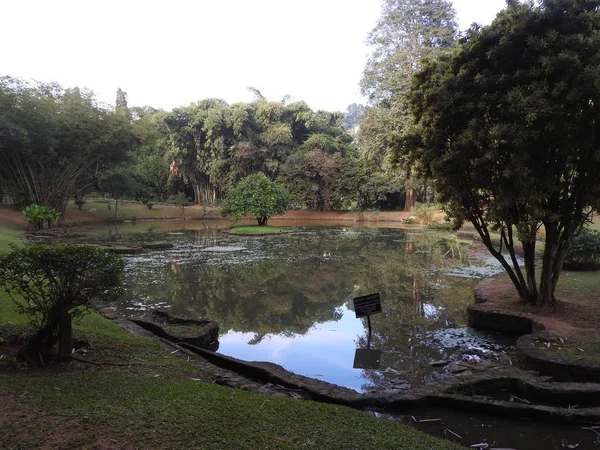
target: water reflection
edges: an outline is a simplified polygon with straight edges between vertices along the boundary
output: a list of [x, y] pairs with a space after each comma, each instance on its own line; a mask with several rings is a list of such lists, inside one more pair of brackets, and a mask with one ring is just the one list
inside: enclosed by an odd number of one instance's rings
[[[137, 314], [154, 307], [169, 307], [174, 314], [209, 318], [220, 323], [221, 331], [219, 352], [242, 359], [270, 361], [282, 365], [292, 371], [363, 391], [388, 383], [400, 376], [413, 385], [431, 380], [436, 369], [431, 368], [430, 361], [454, 357], [471, 348], [483, 350], [498, 348], [484, 337], [466, 332], [465, 308], [472, 300], [472, 289], [478, 277], [496, 272], [500, 269], [486, 257], [483, 249], [468, 246], [452, 235], [407, 232], [395, 229], [341, 227], [337, 228], [299, 228], [295, 233], [275, 236], [245, 237], [226, 235], [212, 229], [189, 231], [182, 234], [164, 233], [160, 238], [174, 242], [174, 249], [155, 251], [128, 258], [127, 271], [128, 292], [118, 307], [129, 314]], [[371, 347], [382, 351], [380, 370], [353, 369], [356, 348], [367, 348], [366, 319], [356, 319], [352, 309], [352, 297], [380, 291], [384, 313], [372, 317], [373, 331]]]

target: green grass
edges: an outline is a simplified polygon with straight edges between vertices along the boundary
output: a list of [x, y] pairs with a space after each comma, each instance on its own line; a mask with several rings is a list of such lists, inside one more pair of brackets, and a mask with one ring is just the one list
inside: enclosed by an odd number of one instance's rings
[[565, 340], [563, 339], [564, 342], [559, 341], [548, 344], [541, 342], [537, 343], [538, 348], [549, 355], [556, 356], [576, 361], [583, 360], [594, 363], [600, 363], [600, 340], [592, 341], [586, 340], [586, 341], [570, 339]]
[[231, 234], [248, 235], [275, 234], [289, 233], [291, 230], [286, 227], [260, 226], [256, 225], [240, 225], [242, 226], [237, 226], [227, 231]]
[[562, 273], [557, 284], [556, 293], [558, 296], [565, 295], [574, 294], [579, 297], [583, 297], [594, 298], [600, 301], [600, 271], [596, 271], [594, 272], [566, 272]]
[[[7, 448], [29, 448], [54, 444], [47, 440], [54, 426], [53, 417], [69, 422], [71, 433], [75, 430], [75, 443], [60, 441], [61, 448], [92, 447], [100, 437], [116, 438], [127, 447], [144, 448], [251, 449], [399, 449], [460, 449], [458, 445], [434, 438], [392, 422], [376, 418], [354, 409], [314, 402], [266, 396], [199, 381], [203, 376], [185, 360], [174, 355], [156, 342], [135, 336], [95, 313], [90, 313], [74, 324], [74, 338], [90, 343], [87, 350], [78, 352], [81, 357], [99, 362], [131, 364], [127, 366], [93, 365], [78, 363], [42, 370], [22, 369], [4, 357], [0, 379], [0, 391], [11, 395], [17, 411], [36, 411], [31, 420], [33, 424], [24, 432], [20, 420], [8, 420], [0, 424], [0, 433]], [[15, 312], [13, 303], [4, 293], [0, 296], [0, 340], [27, 329], [26, 320]]]
[[0, 254], [10, 252], [10, 244], [18, 245], [22, 243], [20, 237], [23, 231], [8, 226], [0, 223]]
[[[171, 204], [155, 203], [151, 210], [141, 203], [127, 201], [119, 205], [119, 219], [126, 220], [146, 218], [158, 220], [166, 218], [182, 218], [182, 211], [180, 207]], [[113, 199], [108, 202], [105, 200], [90, 200], [86, 201], [81, 210], [87, 212], [92, 216], [99, 217], [108, 220], [113, 219], [115, 214], [115, 203]], [[185, 208], [185, 214], [186, 218], [209, 218], [220, 217], [217, 211], [211, 207], [206, 207], [199, 205], [194, 205]], [[67, 207], [66, 219], [69, 220], [69, 211], [77, 211], [78, 208], [71, 200]]]

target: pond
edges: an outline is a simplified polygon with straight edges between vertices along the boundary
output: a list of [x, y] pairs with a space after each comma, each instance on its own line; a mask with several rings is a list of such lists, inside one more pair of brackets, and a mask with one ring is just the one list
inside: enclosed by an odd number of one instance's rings
[[[169, 239], [174, 245], [173, 249], [154, 251], [127, 258], [126, 278], [127, 292], [118, 305], [121, 312], [130, 316], [140, 315], [151, 309], [169, 309], [172, 314], [193, 317], [203, 317], [220, 322], [219, 353], [249, 361], [268, 361], [281, 365], [290, 371], [364, 392], [374, 389], [415, 386], [435, 380], [443, 369], [432, 367], [431, 362], [485, 357], [501, 350], [505, 343], [467, 328], [465, 307], [473, 301], [472, 289], [479, 279], [500, 272], [500, 268], [482, 246], [459, 240], [454, 234], [365, 227], [296, 227], [293, 233], [275, 236], [245, 237], [227, 235], [215, 229], [156, 231], [131, 239]], [[371, 316], [372, 332], [370, 340], [366, 317], [358, 320], [353, 311], [353, 297], [380, 292], [383, 313]]]

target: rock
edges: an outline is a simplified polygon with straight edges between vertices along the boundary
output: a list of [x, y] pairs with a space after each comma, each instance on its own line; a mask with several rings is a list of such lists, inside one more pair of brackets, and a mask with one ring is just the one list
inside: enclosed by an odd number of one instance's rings
[[437, 360], [439, 361], [434, 361], [429, 364], [430, 366], [435, 367], [442, 367], [447, 365], [451, 363], [453, 361], [447, 360]]
[[456, 361], [452, 363], [451, 363], [444, 367], [444, 370], [453, 374], [457, 374], [470, 370], [470, 366], [467, 365], [460, 361]]

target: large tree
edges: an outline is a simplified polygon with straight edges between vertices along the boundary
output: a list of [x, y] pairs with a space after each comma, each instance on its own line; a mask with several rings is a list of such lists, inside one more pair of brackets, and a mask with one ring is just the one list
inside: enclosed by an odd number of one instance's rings
[[[376, 26], [368, 35], [367, 42], [373, 49], [366, 66], [361, 83], [362, 93], [369, 98], [369, 106], [365, 112], [358, 135], [358, 142], [362, 156], [370, 160], [370, 165], [382, 172], [391, 172], [402, 173], [406, 180], [401, 188], [406, 191], [405, 210], [409, 210], [416, 203], [416, 190], [419, 184], [411, 175], [411, 168], [399, 156], [401, 143], [405, 142], [402, 138], [410, 127], [411, 116], [407, 98], [411, 76], [419, 70], [422, 60], [447, 51], [454, 46], [457, 30], [454, 8], [449, 0], [383, 0], [381, 16]], [[379, 165], [374, 165], [374, 161], [379, 161]]]
[[[590, 206], [598, 203], [600, 192], [600, 1], [543, 0], [536, 5], [511, 1], [489, 27], [473, 27], [453, 54], [430, 62], [415, 78], [411, 100], [419, 121], [422, 147], [413, 147], [412, 157], [433, 181], [441, 200], [448, 203], [448, 211], [456, 220], [471, 222], [492, 254], [503, 264], [523, 301], [539, 305], [556, 304], [555, 290], [565, 256], [573, 237], [585, 223]], [[538, 285], [536, 273], [536, 235], [538, 231], [546, 233]], [[525, 272], [521, 268], [516, 249], [517, 241], [522, 243]], [[500, 233], [499, 242], [493, 238], [492, 231]]]
[[56, 84], [40, 84], [32, 85], [21, 80], [8, 77], [0, 77], [0, 179], [7, 190], [12, 193], [16, 203], [21, 206], [32, 204], [42, 205], [63, 211], [69, 196], [88, 171], [96, 172], [113, 161], [123, 159], [126, 153], [135, 143], [128, 118], [99, 105], [92, 92], [75, 88], [67, 90]]

